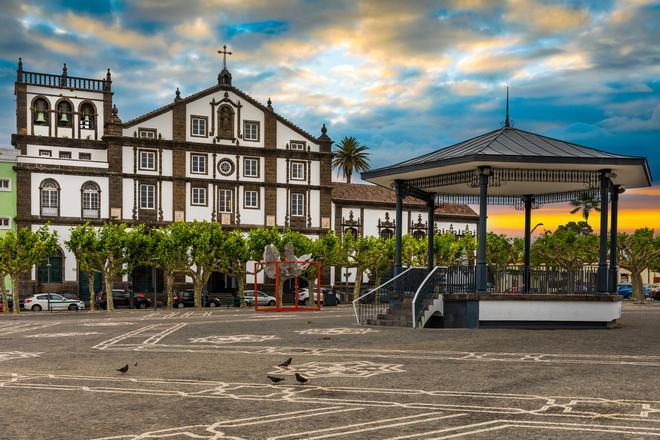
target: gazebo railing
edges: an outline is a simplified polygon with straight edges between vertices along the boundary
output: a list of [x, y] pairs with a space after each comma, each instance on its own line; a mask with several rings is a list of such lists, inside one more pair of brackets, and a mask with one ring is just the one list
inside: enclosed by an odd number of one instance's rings
[[402, 303], [404, 299], [408, 297], [412, 299], [418, 287], [422, 282], [428, 273], [428, 268], [409, 267], [396, 276], [366, 293], [353, 301], [353, 306], [357, 323], [359, 325], [365, 325], [369, 319], [376, 319], [379, 314], [385, 314], [392, 307]]
[[[572, 270], [539, 267], [530, 267], [530, 280], [529, 293], [584, 294], [597, 292], [597, 268], [592, 266], [585, 266]], [[510, 266], [505, 268], [495, 270], [489, 269], [489, 281], [488, 290], [494, 293], [524, 293], [524, 266]]]

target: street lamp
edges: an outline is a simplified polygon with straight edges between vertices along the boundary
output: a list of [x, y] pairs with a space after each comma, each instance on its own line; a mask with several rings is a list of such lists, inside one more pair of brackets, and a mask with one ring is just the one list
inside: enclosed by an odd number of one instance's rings
[[530, 236], [539, 226], [541, 226], [545, 225], [543, 223], [539, 223], [533, 227], [530, 232]]
[[157, 295], [156, 271], [156, 262], [158, 262], [158, 258], [153, 258], [151, 259], [152, 263], [152, 271], [153, 293], [153, 308], [155, 312], [157, 309], [156, 299]]
[[[50, 262], [50, 257], [48, 257], [47, 264], [46, 263], [47, 271], [47, 280], [48, 290], [52, 290], [50, 289], [51, 277], [51, 268], [52, 264]], [[50, 312], [52, 312], [51, 303], [51, 294], [49, 291], [47, 294], [47, 305]]]

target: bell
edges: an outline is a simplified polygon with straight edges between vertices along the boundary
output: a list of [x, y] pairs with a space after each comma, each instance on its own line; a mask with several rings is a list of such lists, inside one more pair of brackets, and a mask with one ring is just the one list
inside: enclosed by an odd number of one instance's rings
[[91, 120], [91, 118], [89, 114], [85, 114], [83, 120], [86, 122], [90, 122]]
[[67, 113], [61, 113], [59, 121], [64, 123], [68, 123], [68, 118]]
[[35, 122], [40, 123], [46, 123], [45, 114], [44, 112], [37, 112], [37, 116]]

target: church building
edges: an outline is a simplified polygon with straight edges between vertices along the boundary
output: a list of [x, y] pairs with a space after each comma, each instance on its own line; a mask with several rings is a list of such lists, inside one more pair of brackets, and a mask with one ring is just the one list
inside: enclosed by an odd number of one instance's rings
[[[45, 267], [38, 267], [22, 285], [21, 294], [48, 291], [75, 292], [87, 297], [85, 275], [77, 270], [75, 258], [64, 246], [71, 227], [87, 222], [97, 225], [109, 220], [160, 226], [173, 221], [215, 221], [230, 229], [246, 230], [262, 226], [276, 226], [294, 229], [313, 238], [333, 228], [341, 235], [350, 226], [362, 234], [390, 236], [398, 225], [391, 224], [395, 197], [384, 195], [375, 201], [367, 188], [386, 194], [390, 190], [365, 185], [332, 183], [331, 140], [324, 124], [314, 135], [275, 112], [270, 98], [263, 104], [234, 85], [225, 61], [214, 85], [184, 98], [177, 89], [170, 103], [133, 119], [122, 121], [114, 104], [111, 71], [102, 80], [69, 76], [66, 64], [60, 74], [28, 72], [19, 60], [15, 85], [16, 105], [16, 132], [12, 136], [11, 143], [19, 152], [16, 162], [16, 226], [37, 228], [47, 223], [59, 234], [61, 253], [51, 257], [50, 285]], [[459, 205], [437, 208], [437, 228], [475, 231], [477, 216], [468, 206]], [[227, 292], [235, 288], [235, 281], [218, 273], [209, 283], [209, 292]], [[404, 231], [413, 233], [426, 208], [411, 203]], [[132, 277], [134, 291], [151, 289], [151, 271], [146, 268]], [[323, 282], [329, 284], [340, 278], [333, 269]]]

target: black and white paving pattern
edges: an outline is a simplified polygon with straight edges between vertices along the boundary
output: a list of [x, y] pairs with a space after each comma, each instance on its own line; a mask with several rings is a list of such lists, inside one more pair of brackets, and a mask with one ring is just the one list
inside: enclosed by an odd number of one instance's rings
[[[154, 311], [32, 313], [0, 317], [0, 439], [238, 439], [581, 439], [660, 438], [660, 303], [639, 307], [626, 304], [620, 327], [609, 330], [491, 330], [447, 329], [417, 330], [401, 328], [355, 326], [351, 307], [328, 308], [319, 312], [273, 313], [238, 309]], [[308, 383], [298, 384], [295, 373], [310, 379]], [[285, 379], [274, 385], [267, 374]], [[277, 366], [290, 356], [293, 360], [290, 366]], [[126, 364], [129, 368], [125, 374], [115, 371]]]

